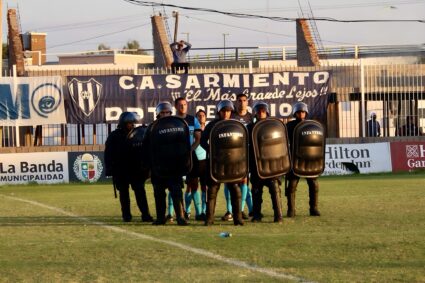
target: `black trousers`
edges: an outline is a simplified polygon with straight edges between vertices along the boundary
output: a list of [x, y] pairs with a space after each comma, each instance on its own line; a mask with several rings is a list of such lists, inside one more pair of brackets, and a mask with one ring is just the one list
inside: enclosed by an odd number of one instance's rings
[[165, 223], [166, 215], [166, 190], [168, 189], [172, 198], [177, 219], [181, 219], [184, 218], [182, 207], [182, 203], [183, 195], [182, 190], [183, 184], [181, 178], [163, 179], [155, 177], [152, 182], [154, 190], [155, 203], [156, 207], [157, 221]]
[[130, 185], [134, 192], [136, 200], [137, 205], [142, 215], [142, 217], [146, 217], [150, 216], [149, 208], [146, 195], [145, 184], [146, 178], [133, 178], [129, 180], [125, 178], [116, 178], [115, 176], [114, 181], [116, 187], [119, 192], [119, 196], [121, 207], [122, 215], [123, 219], [130, 220], [132, 218], [130, 206], [130, 195], [129, 191]]

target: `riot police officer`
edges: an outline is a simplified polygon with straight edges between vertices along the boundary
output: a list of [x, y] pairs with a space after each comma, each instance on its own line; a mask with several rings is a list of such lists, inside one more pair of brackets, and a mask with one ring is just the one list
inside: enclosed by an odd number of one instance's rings
[[[281, 175], [276, 176], [269, 178], [261, 178], [258, 172], [257, 159], [259, 163], [263, 161], [261, 156], [256, 156], [254, 148], [256, 143], [253, 140], [253, 127], [261, 121], [265, 121], [270, 115], [267, 103], [260, 101], [254, 104], [253, 109], [253, 113], [255, 116], [255, 121], [247, 125], [250, 140], [249, 145], [250, 181], [252, 186], [253, 206], [253, 215], [252, 222], [260, 222], [262, 218], [261, 208], [263, 200], [262, 195], [264, 186], [268, 187], [271, 198], [273, 210], [274, 210], [274, 222], [278, 223], [282, 223], [282, 213], [280, 181]], [[281, 147], [286, 146], [286, 152], [288, 151], [287, 147], [286, 136], [280, 139], [282, 143]], [[283, 122], [273, 119], [273, 122], [277, 122], [277, 125], [282, 127], [284, 129]], [[262, 136], [258, 139], [263, 140], [268, 137]], [[277, 166], [269, 166], [269, 168], [276, 169]], [[275, 141], [271, 147], [276, 147], [276, 143]], [[271, 135], [268, 131], [266, 135]], [[275, 160], [270, 161], [275, 164]], [[256, 148], [264, 148], [264, 146]], [[266, 157], [270, 159], [270, 156]]]
[[[218, 117], [212, 121], [207, 125], [202, 133], [201, 140], [201, 145], [207, 153], [207, 163], [209, 167], [206, 172], [211, 172], [210, 158], [211, 159], [210, 145], [216, 142], [210, 140], [210, 134], [216, 124], [223, 120], [229, 120], [232, 112], [234, 109], [233, 103], [229, 100], [221, 100], [217, 106], [217, 113]], [[207, 193], [207, 210], [205, 224], [207, 226], [214, 224], [214, 218], [217, 194], [220, 187], [220, 183], [214, 180], [210, 174], [207, 177], [207, 184], [208, 188]], [[230, 191], [232, 205], [234, 225], [243, 225], [244, 223], [241, 212], [241, 191], [238, 182], [226, 183]], [[246, 130], [240, 122], [235, 122], [240, 124], [242, 128]]]
[[[153, 223], [155, 225], [164, 225], [166, 222], [166, 189], [168, 189], [173, 201], [178, 225], [184, 226], [189, 224], [184, 217], [182, 199], [183, 177], [187, 172], [177, 173], [176, 166], [185, 167], [185, 164], [178, 164], [170, 169], [169, 165], [174, 164], [178, 158], [166, 154], [180, 154], [178, 144], [169, 143], [171, 139], [175, 139], [176, 136], [182, 140], [180, 134], [183, 133], [183, 146], [188, 145], [184, 149], [187, 153], [187, 159], [191, 161], [190, 154], [189, 128], [184, 120], [178, 117], [171, 117], [172, 111], [172, 105], [168, 102], [160, 102], [156, 108], [156, 114], [157, 120], [149, 125], [143, 143], [143, 158], [150, 167], [151, 171], [151, 180], [153, 184], [157, 218]], [[170, 119], [174, 121], [168, 122]]]
[[145, 189], [145, 182], [149, 176], [149, 172], [142, 168], [140, 152], [137, 144], [133, 144], [130, 137], [135, 130], [134, 128], [138, 118], [136, 114], [131, 112], [124, 112], [120, 115], [117, 129], [110, 133], [106, 141], [104, 154], [105, 158], [106, 176], [113, 176], [114, 187], [119, 191], [119, 196], [121, 207], [123, 221], [128, 222], [132, 220], [132, 216], [130, 208], [130, 201], [129, 188], [130, 184], [134, 192], [137, 204], [142, 216], [141, 217], [143, 222], [152, 222], [153, 220], [150, 214]]
[[[294, 130], [296, 126], [306, 119], [308, 115], [308, 105], [302, 102], [298, 102], [294, 104], [292, 113], [295, 119], [287, 123], [288, 138], [290, 143], [291, 152], [293, 152], [294, 144], [293, 145], [294, 137]], [[285, 176], [286, 182], [285, 195], [287, 198], [287, 206], [288, 204], [287, 215], [289, 217], [293, 217], [296, 215], [295, 208], [295, 194], [296, 190], [300, 177], [294, 174], [293, 169]], [[318, 199], [319, 185], [316, 177], [306, 178], [309, 190], [309, 198], [310, 216], [320, 216], [320, 213], [318, 209]]]

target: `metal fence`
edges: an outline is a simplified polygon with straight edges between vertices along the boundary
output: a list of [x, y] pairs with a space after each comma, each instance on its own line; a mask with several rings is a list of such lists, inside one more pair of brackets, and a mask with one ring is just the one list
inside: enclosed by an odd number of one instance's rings
[[[370, 117], [372, 112], [376, 113], [377, 119], [381, 127], [381, 137], [391, 137], [399, 135], [418, 136], [425, 132], [425, 64], [395, 65], [363, 65], [360, 59], [359, 64], [344, 66], [298, 67], [273, 66], [257, 68], [251, 66], [205, 67], [192, 67], [189, 73], [212, 73], [216, 72], [233, 73], [260, 73], [286, 71], [308, 71], [331, 70], [331, 100], [328, 106], [327, 136], [331, 138], [355, 138], [367, 136], [367, 121]], [[53, 124], [34, 127], [12, 127], [0, 126], [1, 147], [37, 146], [50, 145], [87, 145], [104, 144], [109, 133], [117, 126], [113, 124], [89, 124], [85, 125], [75, 124], [57, 125]], [[96, 70], [51, 70], [28, 74], [32, 76], [47, 76], [60, 75], [64, 77], [63, 82], [67, 76], [113, 75], [140, 74], [168, 74], [170, 69], [151, 68], [134, 70], [124, 69]], [[415, 124], [419, 131], [407, 132], [401, 130], [404, 125], [409, 122]]]

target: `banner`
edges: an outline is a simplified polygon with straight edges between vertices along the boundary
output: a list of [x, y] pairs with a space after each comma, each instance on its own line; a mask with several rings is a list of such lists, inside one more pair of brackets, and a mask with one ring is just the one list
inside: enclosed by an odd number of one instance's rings
[[323, 175], [337, 175], [357, 173], [365, 174], [364, 173], [392, 172], [390, 149], [389, 143], [369, 143], [367, 144], [327, 144], [325, 152], [325, 170]]
[[57, 183], [69, 183], [68, 166], [68, 157], [66, 152], [38, 152], [36, 153], [20, 153], [0, 154], [0, 185], [9, 184], [40, 183], [46, 183], [50, 184]]
[[392, 168], [393, 172], [402, 171], [425, 170], [425, 142], [411, 142], [392, 142], [391, 146]]
[[57, 76], [53, 77], [6, 77], [0, 78], [0, 126], [32, 126], [48, 124], [59, 124], [66, 123], [64, 104], [64, 99], [62, 89], [61, 77]]
[[168, 101], [172, 103], [177, 97], [185, 97], [188, 103], [189, 111], [193, 115], [198, 109], [205, 109], [209, 121], [215, 117], [217, 103], [224, 99], [236, 100], [236, 95], [243, 92], [248, 96], [251, 107], [256, 101], [263, 101], [269, 104], [271, 115], [282, 118], [291, 116], [292, 106], [296, 101], [303, 101], [309, 105], [309, 117], [320, 121], [325, 125], [329, 86], [331, 71], [295, 72], [285, 72], [250, 74], [231, 74], [223, 73], [180, 75], [175, 74], [159, 75], [109, 76], [81, 77], [67, 77], [66, 98], [67, 123], [81, 123], [88, 124], [117, 122], [119, 116], [124, 110], [138, 113], [145, 123], [151, 123], [155, 118], [155, 106], [161, 101]]

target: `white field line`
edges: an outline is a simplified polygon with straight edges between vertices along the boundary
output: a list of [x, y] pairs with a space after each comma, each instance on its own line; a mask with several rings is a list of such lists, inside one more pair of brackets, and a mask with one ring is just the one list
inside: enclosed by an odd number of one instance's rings
[[102, 222], [97, 221], [93, 221], [85, 217], [77, 215], [59, 208], [48, 205], [35, 201], [0, 194], [2, 196], [9, 199], [30, 204], [51, 210], [67, 216], [99, 226], [105, 229], [135, 237], [136, 238], [147, 240], [179, 248], [186, 251], [190, 252], [229, 264], [273, 277], [292, 280], [298, 282], [314, 282], [303, 278], [285, 273], [278, 272], [265, 268], [260, 267], [235, 259], [225, 257], [199, 248], [195, 248], [190, 246], [172, 241], [157, 238], [147, 235], [123, 229], [123, 228], [112, 226]]

